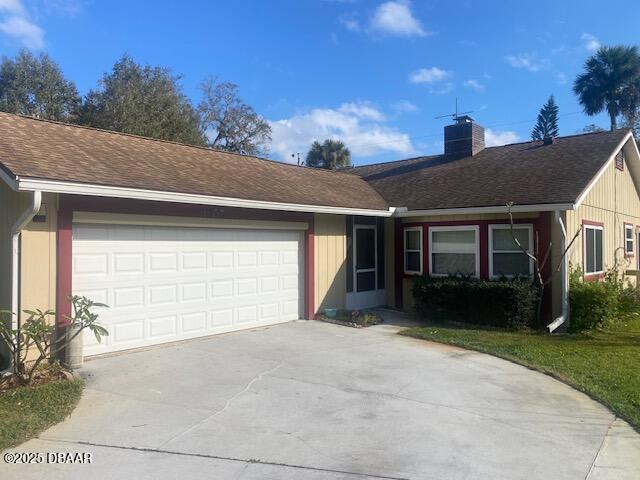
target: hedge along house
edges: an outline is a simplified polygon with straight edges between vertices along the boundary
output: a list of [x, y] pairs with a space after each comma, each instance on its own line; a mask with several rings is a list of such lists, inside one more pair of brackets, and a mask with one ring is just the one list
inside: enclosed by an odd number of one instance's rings
[[[366, 308], [386, 305], [410, 309], [412, 276], [466, 273], [481, 278], [531, 274], [531, 263], [509, 242], [505, 203], [514, 202], [518, 237], [531, 249], [554, 242], [554, 264], [564, 241], [579, 226], [585, 231], [569, 257], [595, 277], [614, 263], [616, 248], [626, 248], [625, 261], [634, 266], [640, 230], [640, 202], [638, 198], [640, 158], [630, 131], [605, 132], [484, 149], [484, 129], [466, 117], [445, 129], [445, 154], [332, 172], [295, 166], [248, 156], [0, 113], [0, 308], [10, 308], [16, 313], [25, 308], [55, 309], [60, 326], [70, 313], [69, 294], [76, 292], [111, 306], [99, 313], [110, 334], [100, 345], [86, 335], [84, 354], [93, 355], [311, 317], [325, 308]], [[555, 278], [546, 318], [563, 322], [567, 266]]]

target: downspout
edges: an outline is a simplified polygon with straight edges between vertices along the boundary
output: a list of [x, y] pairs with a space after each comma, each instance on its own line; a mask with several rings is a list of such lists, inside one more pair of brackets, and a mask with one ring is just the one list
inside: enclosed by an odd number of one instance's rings
[[19, 314], [20, 306], [19, 302], [20, 272], [20, 237], [22, 231], [39, 211], [41, 207], [42, 196], [41, 191], [34, 191], [32, 197], [30, 206], [26, 209], [13, 225], [11, 230], [12, 238], [12, 291], [11, 310], [13, 314], [12, 319], [12, 326], [15, 330], [19, 323]]
[[[561, 287], [562, 309], [561, 315], [555, 319], [552, 323], [547, 326], [550, 333], [554, 331], [559, 327], [569, 320], [568, 278], [568, 255], [563, 255], [560, 267], [561, 281]], [[555, 210], [554, 213], [554, 218], [560, 227], [562, 236], [561, 235], [560, 250], [561, 252], [565, 252], [567, 239], [567, 232], [559, 210]]]

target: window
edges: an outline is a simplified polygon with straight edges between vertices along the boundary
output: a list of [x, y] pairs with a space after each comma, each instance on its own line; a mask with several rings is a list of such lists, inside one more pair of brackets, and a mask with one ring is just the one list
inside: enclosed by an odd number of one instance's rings
[[409, 227], [404, 230], [404, 272], [407, 274], [422, 274], [423, 255], [422, 248], [422, 227]]
[[629, 224], [624, 224], [625, 242], [625, 253], [627, 257], [634, 256], [634, 244], [633, 246], [634, 238], [634, 230], [633, 225]]
[[429, 228], [430, 238], [430, 275], [435, 276], [441, 276], [458, 275], [479, 277], [478, 226], [461, 226], [459, 227], [433, 227]]
[[599, 225], [584, 224], [584, 271], [585, 275], [599, 274], [603, 272], [603, 227]]
[[533, 229], [531, 225], [513, 225], [513, 236], [510, 225], [490, 225], [489, 232], [489, 273], [491, 278], [511, 277], [529, 277], [533, 275], [533, 262], [531, 258], [526, 255], [516, 243], [513, 237], [517, 239], [522, 247], [530, 253], [533, 253]]

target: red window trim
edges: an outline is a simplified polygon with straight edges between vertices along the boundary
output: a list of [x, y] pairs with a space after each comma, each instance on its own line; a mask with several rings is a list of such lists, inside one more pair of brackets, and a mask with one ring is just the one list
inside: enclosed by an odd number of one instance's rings
[[604, 228], [604, 226], [605, 226], [603, 222], [599, 222], [588, 220], [583, 219], [582, 221], [582, 225], [585, 226], [585, 225], [592, 226], [600, 227]]

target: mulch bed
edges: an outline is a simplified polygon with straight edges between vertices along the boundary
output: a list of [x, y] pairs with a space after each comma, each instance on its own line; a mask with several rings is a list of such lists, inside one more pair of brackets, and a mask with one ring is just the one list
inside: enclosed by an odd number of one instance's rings
[[[29, 386], [31, 387], [43, 385], [57, 381], [71, 378], [74, 376], [69, 372], [65, 371], [61, 367], [53, 365], [40, 369], [35, 373], [32, 381]], [[0, 394], [17, 388], [25, 386], [17, 382], [14, 376], [11, 376], [0, 379]]]
[[336, 316], [336, 318], [331, 318], [323, 314], [316, 315], [316, 320], [339, 325], [355, 328], [363, 328], [383, 323], [383, 319], [375, 314], [364, 312], [356, 315], [352, 315], [352, 312], [348, 310], [340, 310]]

